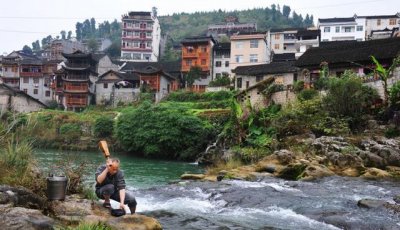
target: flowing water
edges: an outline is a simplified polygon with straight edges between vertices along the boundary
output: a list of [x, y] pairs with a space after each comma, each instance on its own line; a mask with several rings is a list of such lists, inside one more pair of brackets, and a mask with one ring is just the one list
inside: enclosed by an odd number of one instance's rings
[[[157, 218], [165, 229], [364, 229], [400, 229], [400, 216], [384, 209], [365, 209], [357, 206], [357, 201], [366, 198], [384, 200], [393, 203], [393, 196], [400, 194], [400, 182], [370, 181], [356, 178], [331, 177], [311, 182], [293, 181], [288, 181], [271, 177], [264, 177], [255, 182], [229, 180], [218, 182], [190, 182], [168, 183], [179, 179], [180, 174], [187, 172], [199, 172], [203, 170], [195, 165], [186, 163], [149, 160], [120, 155], [128, 184], [135, 194], [138, 202], [137, 212]], [[62, 159], [71, 153], [41, 150], [37, 154], [43, 165], [50, 165], [57, 159]], [[86, 153], [79, 153], [84, 158], [88, 158], [98, 164], [104, 161], [99, 153]]]

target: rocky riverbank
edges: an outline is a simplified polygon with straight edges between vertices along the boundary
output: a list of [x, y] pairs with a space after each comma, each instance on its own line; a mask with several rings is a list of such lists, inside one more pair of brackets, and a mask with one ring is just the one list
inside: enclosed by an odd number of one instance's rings
[[5, 185], [0, 185], [0, 211], [2, 218], [0, 218], [0, 225], [4, 229], [50, 229], [76, 226], [81, 223], [94, 224], [102, 224], [113, 229], [136, 229], [157, 230], [162, 229], [161, 225], [156, 219], [139, 214], [127, 215], [120, 217], [115, 217], [111, 216], [109, 210], [102, 207], [101, 202], [84, 199], [78, 195], [67, 196], [65, 201], [48, 201], [26, 189], [21, 187], [13, 187]]
[[324, 136], [317, 138], [312, 135], [304, 136], [292, 137], [286, 140], [284, 146], [288, 147], [276, 151], [272, 154], [264, 158], [257, 163], [236, 168], [231, 170], [222, 170], [217, 175], [193, 176], [185, 175], [182, 179], [192, 179], [219, 180], [225, 178], [247, 180], [251, 180], [261, 175], [270, 175], [290, 180], [311, 180], [327, 176], [337, 175], [341, 176], [360, 177], [371, 179], [377, 179], [381, 178], [392, 179], [396, 179], [400, 178], [400, 139], [388, 139], [382, 136], [370, 137], [340, 137]]

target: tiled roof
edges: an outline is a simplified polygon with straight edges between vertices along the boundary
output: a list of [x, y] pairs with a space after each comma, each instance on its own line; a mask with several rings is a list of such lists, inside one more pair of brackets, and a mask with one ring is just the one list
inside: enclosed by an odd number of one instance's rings
[[99, 76], [98, 82], [97, 80], [96, 83], [100, 83], [109, 82], [102, 79], [106, 76], [110, 73], [112, 73], [119, 77], [121, 80], [132, 81], [137, 81], [139, 80], [139, 76], [135, 73], [123, 73], [112, 70], [110, 70]]
[[295, 53], [283, 53], [281, 54], [274, 54], [272, 59], [274, 59], [271, 61], [276, 62], [293, 61], [297, 60], [295, 58]]
[[319, 23], [333, 23], [350, 22], [355, 22], [355, 18], [353, 17], [350, 17], [346, 18], [332, 18], [318, 19], [319, 21]]
[[219, 43], [214, 46], [214, 50], [230, 50], [231, 48], [231, 44], [230, 42], [227, 42], [223, 43]]
[[235, 68], [232, 72], [236, 73], [238, 75], [243, 75], [252, 76], [270, 74], [289, 73], [298, 71], [296, 70], [298, 69], [294, 66], [294, 62], [290, 62], [289, 61], [285, 62], [273, 62], [268, 64], [264, 64], [245, 66], [240, 66]]
[[11, 87], [6, 84], [2, 83], [0, 83], [0, 86], [2, 86], [7, 89], [14, 93], [14, 95], [17, 94], [22, 95], [22, 96], [34, 101], [41, 105], [45, 108], [47, 108], [47, 105], [46, 105], [37, 99], [25, 93], [25, 92]]
[[317, 30], [313, 30], [301, 29], [303, 30], [299, 30], [296, 35], [298, 37], [313, 36], [320, 36], [321, 31], [319, 29]]
[[319, 47], [309, 48], [296, 62], [296, 66], [302, 67], [319, 66], [321, 62], [327, 62], [330, 64], [361, 62], [371, 62], [370, 56], [373, 55], [379, 60], [386, 59], [391, 59], [400, 54], [400, 38], [390, 38], [388, 39], [380, 39], [361, 42], [351, 41], [333, 42], [321, 43]]
[[212, 36], [196, 36], [194, 37], [190, 37], [184, 38], [181, 42], [182, 44], [187, 43], [202, 43], [212, 41], [215, 43], [215, 41]]

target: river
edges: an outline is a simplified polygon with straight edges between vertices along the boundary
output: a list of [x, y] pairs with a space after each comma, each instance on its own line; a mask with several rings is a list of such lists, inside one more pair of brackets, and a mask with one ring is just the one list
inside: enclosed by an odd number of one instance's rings
[[[215, 183], [209, 182], [192, 182], [168, 183], [179, 180], [179, 175], [185, 172], [200, 172], [204, 169], [189, 163], [152, 160], [148, 160], [125, 155], [117, 155], [121, 160], [129, 189], [134, 192], [138, 202], [137, 212], [157, 218], [166, 229], [313, 229], [400, 229], [400, 216], [387, 210], [374, 210], [357, 207], [357, 201], [366, 198], [385, 200], [393, 203], [393, 197], [400, 193], [400, 182], [372, 181], [357, 178], [331, 177], [310, 182], [296, 181], [288, 181], [272, 177], [263, 177], [254, 182], [227, 180]], [[36, 154], [42, 166], [48, 169], [56, 161], [73, 156], [88, 160], [95, 164], [99, 164], [104, 161], [100, 153], [88, 152], [75, 153], [50, 150], [38, 150]], [[94, 180], [91, 174], [87, 180]]]

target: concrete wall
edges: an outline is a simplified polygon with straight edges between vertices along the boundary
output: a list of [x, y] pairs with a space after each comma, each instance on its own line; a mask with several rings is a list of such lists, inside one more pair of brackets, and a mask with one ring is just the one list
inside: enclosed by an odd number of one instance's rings
[[228, 91], [230, 90], [229, 87], [208, 87], [210, 86], [206, 87], [206, 92], [213, 92], [224, 91]]
[[296, 99], [296, 95], [292, 92], [288, 90], [273, 93], [269, 101], [262, 93], [259, 92], [257, 88], [256, 88], [247, 92], [239, 97], [239, 101], [242, 107], [246, 107], [248, 102], [246, 101], [250, 101], [252, 108], [257, 109], [261, 109], [267, 107], [272, 101], [277, 104], [285, 105], [290, 102], [295, 100]]
[[114, 83], [108, 83], [108, 88], [104, 88], [104, 84], [102, 83], [97, 83], [96, 86], [96, 105], [103, 105], [108, 101], [113, 101], [113, 105], [115, 106], [116, 105], [120, 102], [124, 103], [128, 103], [132, 102], [136, 100], [140, 92], [140, 88], [118, 88], [120, 89], [115, 88], [114, 91], [114, 96], [112, 99], [111, 96]]
[[[294, 82], [294, 73], [283, 73], [281, 74], [270, 74], [264, 75], [262, 79], [259, 79], [259, 81], [261, 81], [268, 78], [269, 77], [273, 77], [275, 78], [275, 82], [276, 84], [280, 84], [285, 86], [288, 85], [292, 85]], [[242, 80], [242, 87], [240, 88], [237, 87], [237, 80], [235, 83], [235, 88], [241, 90], [247, 89], [246, 88], [246, 82], [249, 82], [249, 87], [250, 87], [258, 83], [256, 80], [258, 79], [254, 76], [249, 76], [237, 75], [236, 78], [241, 78]]]
[[[321, 31], [321, 41], [330, 41], [351, 40], [356, 40], [365, 41], [365, 18], [356, 18], [356, 22], [334, 23], [322, 23], [318, 26]], [[345, 27], [352, 27], [351, 32], [345, 32]], [[357, 31], [357, 26], [361, 26], [363, 27], [361, 31]], [[330, 32], [325, 32], [325, 27], [330, 27]], [[336, 32], [336, 27], [339, 27], [339, 32]]]
[[[49, 84], [45, 86], [45, 81], [44, 77], [21, 77], [20, 80], [20, 90], [23, 91], [26, 89], [26, 93], [34, 98], [35, 98], [42, 102], [42, 103], [46, 103], [52, 100], [51, 93], [51, 89], [49, 88]], [[28, 79], [28, 83], [24, 83], [24, 79]], [[38, 83], [34, 83], [35, 78], [37, 81], [38, 79]], [[34, 93], [35, 88], [37, 90], [37, 94]], [[48, 92], [47, 97], [46, 95], [46, 91]]]
[[[269, 62], [270, 52], [268, 52], [267, 44], [265, 40], [266, 39], [254, 38], [247, 38], [249, 39], [231, 40], [231, 48], [230, 65], [230, 69], [232, 70], [239, 66], [249, 65], [264, 64]], [[252, 40], [257, 40], [258, 42], [258, 48], [250, 48], [250, 41]], [[257, 54], [257, 58], [258, 60], [259, 61], [250, 63], [250, 55], [253, 54]], [[240, 63], [236, 61], [236, 56], [238, 55], [242, 55], [243, 57], [242, 62], [240, 62]], [[243, 45], [238, 45], [240, 43]]]
[[397, 17], [390, 18], [396, 21], [394, 25], [390, 25], [390, 20], [389, 18], [379, 19], [380, 21], [380, 25], [378, 25], [378, 19], [366, 19], [366, 30], [367, 36], [369, 36], [372, 30], [382, 30], [386, 28], [390, 29], [391, 30], [395, 27], [399, 27], [399, 25], [400, 19]]
[[110, 70], [118, 71], [119, 66], [113, 63], [112, 62], [108, 55], [107, 55], [100, 59], [97, 67], [97, 71], [99, 75], [100, 76]]
[[[17, 112], [30, 112], [37, 111], [44, 108], [44, 106], [38, 102], [22, 94], [16, 94], [0, 86], [0, 113], [2, 113], [9, 109], [13, 110]], [[11, 106], [11, 108], [9, 108], [9, 103]]]

